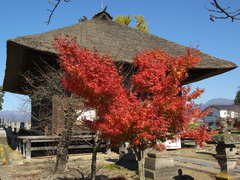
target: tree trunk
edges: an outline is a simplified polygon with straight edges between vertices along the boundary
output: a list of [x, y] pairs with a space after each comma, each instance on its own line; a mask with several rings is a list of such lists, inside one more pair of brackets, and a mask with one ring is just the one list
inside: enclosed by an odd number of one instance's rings
[[91, 180], [95, 180], [96, 179], [97, 165], [96, 167], [97, 156], [97, 152], [100, 146], [102, 141], [100, 140], [99, 139], [99, 132], [97, 132], [94, 137], [93, 142], [92, 157], [91, 172]]
[[67, 167], [68, 159], [69, 159], [68, 152], [69, 145], [71, 141], [72, 131], [73, 124], [76, 122], [76, 114], [74, 109], [72, 106], [72, 104], [68, 104], [68, 106], [63, 108], [64, 118], [64, 125], [63, 130], [57, 149], [56, 161], [55, 168], [55, 172], [59, 172], [60, 173], [65, 171]]
[[68, 149], [71, 138], [72, 132], [72, 128], [66, 130], [62, 133], [62, 137], [61, 137], [57, 148], [56, 161], [55, 168], [55, 172], [61, 173], [65, 171], [66, 170], [69, 157], [68, 156]]
[[138, 147], [133, 147], [134, 152], [138, 162], [138, 170], [139, 180], [144, 180], [144, 170], [143, 165], [144, 161], [143, 152], [142, 148], [140, 146]]
[[141, 160], [138, 160], [138, 170], [139, 180], [144, 180], [144, 171], [143, 164], [144, 160], [142, 157]]

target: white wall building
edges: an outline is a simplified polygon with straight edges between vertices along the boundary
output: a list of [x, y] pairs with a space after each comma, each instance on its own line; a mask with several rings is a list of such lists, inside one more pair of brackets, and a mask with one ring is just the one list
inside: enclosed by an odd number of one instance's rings
[[233, 121], [236, 119], [240, 118], [240, 105], [212, 105], [207, 108], [213, 108], [213, 111], [203, 118], [204, 122], [213, 128], [217, 128], [216, 123], [217, 120], [222, 119], [229, 119]]

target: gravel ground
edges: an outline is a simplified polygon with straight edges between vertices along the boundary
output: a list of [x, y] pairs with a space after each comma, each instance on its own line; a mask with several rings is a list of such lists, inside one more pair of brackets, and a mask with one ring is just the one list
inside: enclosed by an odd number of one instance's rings
[[[3, 164], [3, 151], [0, 152], [2, 164], [2, 166], [0, 162], [0, 180], [80, 180], [87, 179], [89, 175], [90, 171], [91, 161], [91, 153], [71, 154], [69, 158], [68, 169], [65, 173], [57, 174], [53, 173], [54, 163], [54, 156], [50, 156], [34, 157], [30, 160], [27, 160], [22, 157], [23, 156], [6, 145], [2, 145], [6, 150], [9, 158], [7, 159], [10, 165]], [[138, 176], [136, 172], [136, 165], [132, 164], [128, 164], [124, 167], [122, 166], [116, 165], [119, 155], [115, 153], [111, 153], [111, 155], [107, 155], [102, 153], [98, 153], [97, 164], [97, 175], [99, 180], [137, 180]], [[214, 169], [211, 167], [197, 166], [193, 164], [176, 161], [175, 164], [179, 171], [182, 172], [182, 175], [177, 175], [166, 180], [174, 179], [177, 180], [210, 180], [215, 179], [213, 174], [217, 174], [219, 170]], [[170, 153], [174, 157], [180, 157], [196, 159], [206, 162], [207, 160], [214, 161], [214, 147], [208, 147], [204, 149], [196, 149], [191, 144], [190, 148], [184, 148], [177, 150], [171, 151]]]
[[[54, 174], [52, 170], [54, 166], [54, 157], [49, 156], [45, 157], [34, 158], [30, 161], [23, 160], [21, 162], [19, 157], [18, 163], [15, 162], [15, 165], [1, 166], [0, 170], [0, 174], [1, 180], [80, 180], [87, 179], [90, 171], [91, 155], [90, 153], [83, 153], [85, 154], [70, 155], [70, 159], [68, 165], [68, 170], [61, 174]], [[99, 152], [97, 162], [98, 166], [98, 170], [97, 174], [99, 179], [126, 180], [137, 180], [138, 178], [136, 171], [134, 167], [130, 170], [121, 166], [116, 166], [115, 163], [118, 158], [118, 154], [112, 153], [110, 156]], [[179, 169], [183, 172], [183, 176], [176, 176], [168, 179], [183, 180], [189, 180], [193, 179], [198, 180], [210, 180], [214, 179], [212, 174], [190, 169], [189, 169], [188, 164], [182, 164], [176, 164], [178, 169]], [[21, 156], [16, 154], [15, 155], [15, 161], [17, 160], [16, 156]]]

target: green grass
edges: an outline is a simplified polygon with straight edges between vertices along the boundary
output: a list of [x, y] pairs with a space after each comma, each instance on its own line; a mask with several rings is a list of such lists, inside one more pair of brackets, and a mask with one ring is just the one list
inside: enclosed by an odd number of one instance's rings
[[121, 170], [119, 168], [113, 165], [106, 165], [104, 168], [111, 170]]
[[240, 136], [237, 134], [214, 134], [213, 137], [227, 136]]

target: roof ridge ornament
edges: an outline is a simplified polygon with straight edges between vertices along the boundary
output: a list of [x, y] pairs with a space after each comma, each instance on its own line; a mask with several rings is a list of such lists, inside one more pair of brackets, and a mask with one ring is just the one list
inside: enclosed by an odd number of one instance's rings
[[107, 6], [105, 6], [105, 8], [102, 7], [100, 12], [106, 12], [107, 8]]
[[98, 13], [94, 15], [92, 19], [99, 19], [110, 20], [114, 19], [110, 16], [111, 15], [106, 12], [107, 8], [107, 5], [105, 8], [101, 8], [101, 11]]

